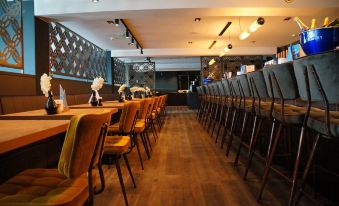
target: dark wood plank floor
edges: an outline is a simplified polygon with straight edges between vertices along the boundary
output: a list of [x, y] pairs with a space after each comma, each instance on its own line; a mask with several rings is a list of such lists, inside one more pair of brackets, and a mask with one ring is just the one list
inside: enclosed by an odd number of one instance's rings
[[[225, 151], [220, 149], [209, 136], [201, 126], [195, 117], [196, 113], [190, 111], [183, 107], [174, 107], [168, 109], [169, 113], [165, 124], [156, 143], [152, 140], [153, 146], [152, 158], [146, 161], [146, 156], [143, 152], [145, 170], [142, 170], [138, 161], [136, 150], [131, 153], [129, 158], [136, 181], [137, 185], [136, 190], [133, 186], [123, 162], [123, 172], [128, 198], [130, 205], [147, 206], [180, 206], [185, 205], [202, 206], [206, 205], [211, 206], [235, 206], [268, 205], [272, 206], [287, 205], [288, 193], [287, 194], [288, 186], [282, 178], [274, 178], [274, 175], [271, 176], [273, 180], [269, 182], [267, 188], [264, 193], [262, 202], [258, 205], [256, 198], [260, 184], [260, 176], [262, 172], [263, 163], [254, 162], [255, 167], [252, 169], [248, 180], [244, 181], [242, 177], [244, 167], [241, 162], [238, 167], [234, 168], [232, 163], [234, 158], [234, 150], [228, 159], [225, 156]], [[125, 206], [115, 168], [114, 166], [105, 166], [105, 174], [107, 187], [102, 194], [95, 196], [95, 206]], [[303, 199], [300, 205], [313, 205]], [[251, 173], [253, 170], [257, 173]]]

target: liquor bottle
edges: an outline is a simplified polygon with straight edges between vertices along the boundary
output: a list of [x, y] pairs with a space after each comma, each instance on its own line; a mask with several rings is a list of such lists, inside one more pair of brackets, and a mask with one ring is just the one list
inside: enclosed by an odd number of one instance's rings
[[298, 25], [301, 30], [307, 30], [310, 28], [308, 26], [303, 23], [300, 19], [301, 18], [295, 17], [294, 16], [294, 20]]
[[339, 26], [339, 18], [336, 19], [332, 21], [332, 22], [328, 24], [328, 27], [335, 26]]
[[309, 29], [315, 29], [316, 27], [316, 19], [313, 18], [311, 21], [311, 28]]
[[327, 16], [324, 20], [323, 25], [323, 27], [327, 27], [329, 23], [329, 18]]

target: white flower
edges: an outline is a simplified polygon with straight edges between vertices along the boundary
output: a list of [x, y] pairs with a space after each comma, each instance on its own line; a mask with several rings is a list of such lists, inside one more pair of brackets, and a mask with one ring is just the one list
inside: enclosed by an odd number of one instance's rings
[[104, 81], [105, 80], [101, 77], [98, 77], [94, 79], [92, 85], [91, 84], [91, 89], [94, 90], [98, 91], [99, 90], [103, 87]]
[[50, 81], [52, 78], [45, 73], [41, 76], [40, 81], [41, 90], [46, 97], [48, 97], [48, 93], [51, 89], [51, 85]]
[[119, 93], [121, 93], [125, 91], [126, 85], [124, 84], [120, 86], [118, 92]]
[[149, 87], [146, 86], [145, 90], [146, 88], [146, 92], [150, 92], [151, 91]]
[[140, 92], [145, 92], [147, 90], [143, 89], [145, 88], [139, 87], [137, 91]]
[[132, 93], [136, 93], [134, 92], [138, 91], [138, 87], [131, 87], [130, 90]]

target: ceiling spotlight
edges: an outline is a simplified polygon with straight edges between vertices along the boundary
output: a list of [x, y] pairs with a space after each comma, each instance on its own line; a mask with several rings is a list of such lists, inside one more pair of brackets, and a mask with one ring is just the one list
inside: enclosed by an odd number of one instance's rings
[[194, 21], [196, 22], [200, 22], [201, 20], [201, 18], [195, 18]]
[[98, 3], [100, 1], [98, 0], [92, 0], [93, 3]]
[[114, 22], [116, 27], [120, 26], [119, 25], [119, 19], [115, 19], [115, 21]]
[[139, 45], [140, 44], [136, 43], [136, 48], [139, 49]]
[[192, 44], [194, 42], [190, 41], [189, 40], [188, 44]]
[[143, 54], [143, 49], [142, 50], [141, 48], [140, 53]]
[[250, 33], [246, 30], [245, 30], [240, 34], [239, 39], [242, 40], [243, 40], [249, 37], [250, 35]]
[[131, 38], [131, 42], [128, 43], [128, 45], [134, 45], [134, 38]]
[[233, 48], [232, 44], [228, 44], [227, 48], [228, 46], [228, 49], [232, 49]]
[[254, 32], [255, 31], [265, 23], [265, 22], [264, 18], [260, 17], [258, 19], [251, 24], [249, 28], [250, 32]]
[[130, 34], [128, 30], [126, 30], [126, 33], [125, 38], [128, 38], [126, 39], [130, 38]]

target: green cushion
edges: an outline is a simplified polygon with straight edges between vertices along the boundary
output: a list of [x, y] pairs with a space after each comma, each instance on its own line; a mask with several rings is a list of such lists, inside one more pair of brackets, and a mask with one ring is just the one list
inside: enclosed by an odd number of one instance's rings
[[251, 81], [253, 81], [255, 85], [256, 89], [257, 87], [258, 95], [254, 89], [253, 93], [254, 97], [266, 98], [270, 97], [268, 95], [267, 88], [263, 74], [263, 72], [262, 70], [258, 70], [258, 71], [251, 72], [247, 74], [248, 79], [250, 84], [250, 85], [254, 86], [251, 83]]

